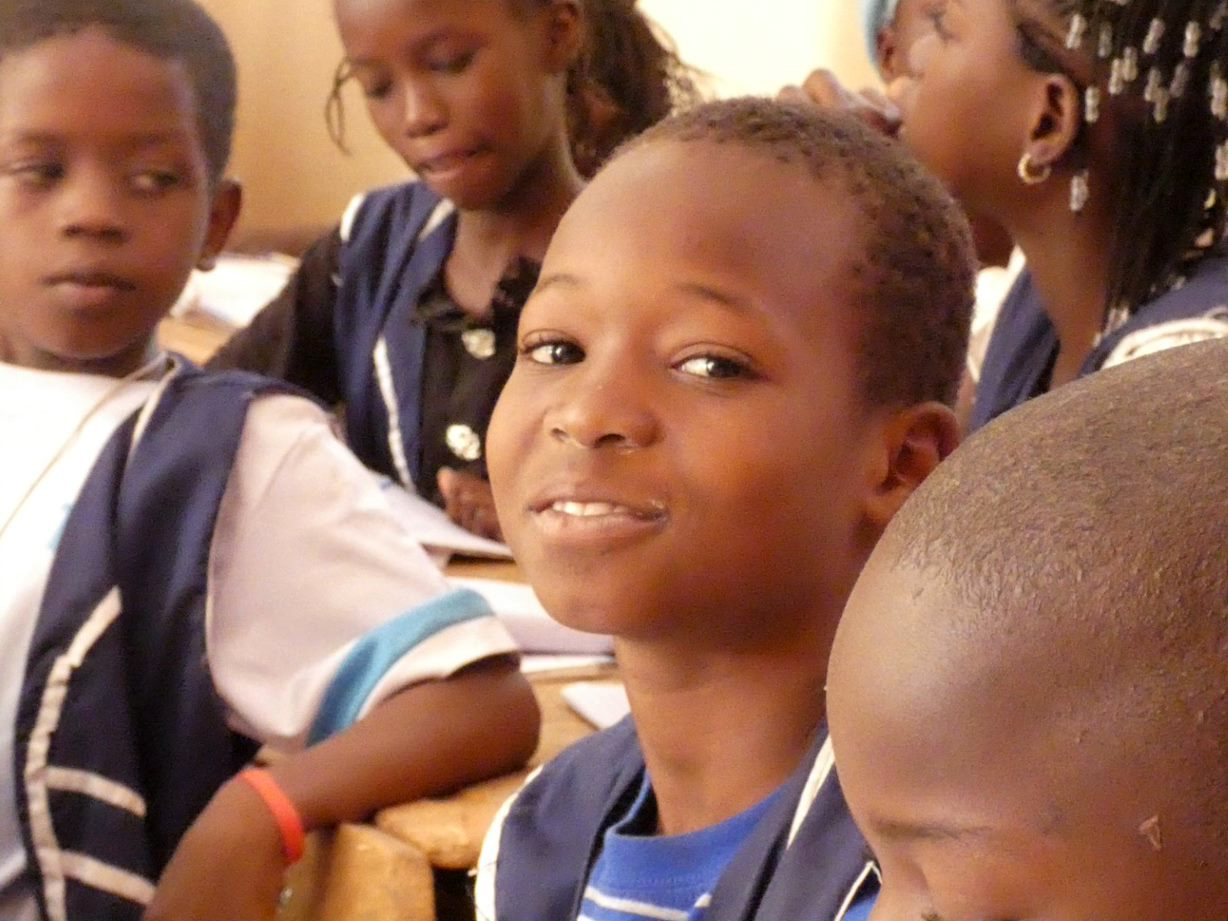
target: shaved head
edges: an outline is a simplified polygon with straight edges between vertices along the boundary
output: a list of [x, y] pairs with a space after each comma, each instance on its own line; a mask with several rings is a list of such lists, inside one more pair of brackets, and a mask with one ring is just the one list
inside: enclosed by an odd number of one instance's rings
[[882, 859], [888, 893], [938, 917], [1068, 917], [1088, 921], [1140, 921], [1165, 916], [1191, 921], [1228, 918], [1228, 340], [1180, 348], [1095, 375], [1028, 403], [980, 431], [934, 473], [894, 519], [860, 578], [841, 624], [829, 673], [829, 711], [842, 780], [856, 816]]

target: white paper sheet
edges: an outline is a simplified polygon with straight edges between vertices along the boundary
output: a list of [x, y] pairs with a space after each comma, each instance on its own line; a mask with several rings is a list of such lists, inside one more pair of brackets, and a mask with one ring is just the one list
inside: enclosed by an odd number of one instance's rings
[[586, 655], [534, 653], [521, 655], [521, 672], [527, 675], [541, 674], [556, 671], [568, 671], [580, 669], [588, 669], [613, 665], [614, 661], [613, 657], [608, 655]]
[[415, 494], [409, 492], [383, 475], [377, 479], [394, 512], [402, 521], [409, 532], [419, 543], [430, 551], [441, 551], [497, 559], [509, 560], [513, 557], [506, 545], [471, 533], [452, 522], [443, 510]]
[[530, 587], [526, 584], [487, 579], [463, 577], [451, 577], [448, 581], [455, 586], [473, 589], [483, 595], [512, 635], [523, 652], [536, 653], [563, 653], [579, 655], [607, 655], [612, 653], [613, 645], [610, 636], [578, 631], [560, 624], [549, 617]]
[[562, 691], [563, 700], [581, 717], [599, 729], [605, 729], [617, 723], [630, 713], [629, 702], [623, 685], [619, 682], [577, 682], [564, 687]]
[[236, 329], [246, 326], [259, 311], [279, 294], [298, 264], [297, 260], [284, 255], [254, 256], [226, 253], [218, 258], [215, 268], [207, 272], [193, 271], [178, 301], [172, 309], [172, 314], [177, 315], [190, 311], [200, 312]]

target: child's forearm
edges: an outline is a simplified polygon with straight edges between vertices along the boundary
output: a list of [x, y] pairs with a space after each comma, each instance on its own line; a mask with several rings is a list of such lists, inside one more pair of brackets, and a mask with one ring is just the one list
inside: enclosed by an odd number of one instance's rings
[[[384, 806], [446, 791], [520, 766], [535, 749], [540, 720], [533, 693], [513, 661], [503, 657], [474, 665], [450, 679], [424, 682], [387, 699], [355, 725], [320, 744], [281, 761], [271, 769], [275, 780], [297, 809], [307, 830], [363, 819]], [[222, 787], [179, 844], [160, 881], [144, 921], [264, 921], [272, 919], [285, 868], [284, 843], [272, 813], [255, 789], [235, 778]]]
[[476, 664], [450, 679], [426, 682], [409, 688], [384, 701], [352, 727], [307, 750], [279, 761], [272, 769], [273, 776], [297, 808], [308, 830], [366, 818], [380, 808], [457, 788], [520, 767], [532, 753], [537, 743], [540, 715], [531, 689], [512, 659], [502, 658]]

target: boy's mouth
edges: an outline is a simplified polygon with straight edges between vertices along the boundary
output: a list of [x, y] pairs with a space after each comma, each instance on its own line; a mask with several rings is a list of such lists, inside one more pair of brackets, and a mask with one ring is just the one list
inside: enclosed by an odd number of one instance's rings
[[44, 280], [47, 285], [52, 287], [63, 286], [84, 289], [111, 289], [123, 291], [130, 291], [135, 290], [135, 284], [126, 278], [104, 271], [84, 270], [86, 271], [72, 271], [50, 276]]
[[70, 309], [89, 310], [105, 308], [113, 305], [117, 296], [136, 290], [136, 286], [131, 280], [105, 271], [84, 270], [66, 272], [47, 277], [44, 282]]

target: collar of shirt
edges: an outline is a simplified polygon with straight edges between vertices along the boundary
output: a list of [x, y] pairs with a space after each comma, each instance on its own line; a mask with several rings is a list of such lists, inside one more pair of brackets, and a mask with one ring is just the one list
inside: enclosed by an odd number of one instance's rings
[[414, 313], [414, 321], [429, 329], [441, 332], [462, 332], [467, 329], [482, 328], [501, 329], [506, 327], [514, 329], [524, 304], [537, 282], [542, 265], [534, 260], [521, 256], [514, 260], [505, 271], [496, 285], [486, 316], [479, 318], [463, 310], [453, 299], [447, 289], [443, 267], [422, 292]]

